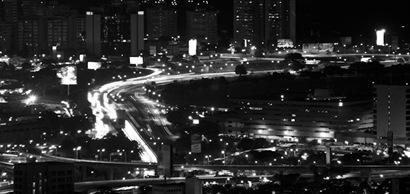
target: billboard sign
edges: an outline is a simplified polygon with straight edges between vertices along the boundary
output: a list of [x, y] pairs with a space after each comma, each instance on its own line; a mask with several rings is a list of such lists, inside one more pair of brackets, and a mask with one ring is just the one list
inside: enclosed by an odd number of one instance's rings
[[149, 47], [150, 55], [154, 55], [154, 57], [157, 53], [156, 48], [156, 46], [151, 46]]
[[295, 46], [293, 45], [293, 41], [290, 39], [278, 39], [277, 43], [277, 47], [280, 48], [287, 48]]
[[79, 56], [79, 60], [80, 62], [84, 62], [85, 60], [86, 55], [84, 54], [80, 54]]
[[116, 121], [117, 127], [122, 128], [126, 127], [125, 126], [125, 110], [119, 109], [117, 110], [116, 111], [117, 117]]
[[396, 50], [400, 47], [398, 47], [399, 43], [398, 37], [397, 36], [393, 36], [391, 39], [391, 49], [394, 51], [398, 51]]
[[58, 76], [61, 80], [61, 84], [64, 85], [76, 85], [77, 83], [77, 70], [76, 66], [63, 66], [65, 67], [61, 67], [57, 72], [57, 78]]
[[318, 52], [321, 53], [327, 53], [332, 52], [334, 51], [334, 47], [333, 43], [321, 43], [319, 44], [318, 45]]
[[330, 53], [334, 51], [334, 47], [333, 43], [307, 43], [303, 44], [303, 52], [306, 53]]
[[384, 46], [385, 44], [384, 40], [385, 30], [383, 29], [381, 30], [377, 30], [376, 33], [376, 45], [380, 46]]
[[158, 167], [158, 173], [167, 177], [171, 177], [173, 174], [173, 166], [172, 155], [173, 149], [172, 145], [166, 145], [166, 144], [161, 146], [161, 155]]
[[91, 62], [91, 61], [87, 63], [87, 65], [88, 69], [92, 70], [96, 70], [101, 68], [101, 62]]
[[189, 41], [189, 55], [192, 56], [197, 55], [197, 41], [196, 39], [192, 39], [190, 40]]
[[341, 37], [340, 40], [341, 44], [347, 45], [351, 45], [352, 43], [352, 37]]
[[318, 44], [306, 43], [304, 43], [302, 48], [304, 53], [318, 53]]
[[138, 65], [142, 65], [143, 63], [143, 57], [130, 57], [130, 64]]
[[191, 135], [191, 152], [194, 153], [201, 153], [201, 148], [202, 136], [199, 134], [195, 134]]

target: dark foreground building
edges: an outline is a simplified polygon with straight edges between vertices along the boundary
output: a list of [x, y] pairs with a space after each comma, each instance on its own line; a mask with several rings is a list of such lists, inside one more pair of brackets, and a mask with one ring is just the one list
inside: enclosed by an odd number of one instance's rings
[[70, 194], [74, 193], [74, 165], [69, 163], [49, 162], [44, 162], [40, 163], [27, 163], [15, 164], [14, 169], [14, 193], [17, 194], [58, 194]]

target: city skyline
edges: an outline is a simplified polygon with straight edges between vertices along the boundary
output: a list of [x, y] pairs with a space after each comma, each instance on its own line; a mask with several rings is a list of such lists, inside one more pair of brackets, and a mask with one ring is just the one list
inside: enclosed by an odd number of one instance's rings
[[0, 7], [0, 192], [29, 193], [119, 193], [163, 194], [171, 191], [176, 194], [224, 193], [229, 194], [245, 193], [254, 194], [289, 193], [317, 194], [356, 193], [370, 194], [383, 193], [400, 194], [409, 190], [410, 170], [410, 49], [409, 18], [406, 14], [407, 3], [403, 1], [302, 0], [49, 0], [2, 0]]
[[[329, 42], [336, 43], [343, 37], [349, 37], [353, 44], [373, 44], [375, 40], [375, 30], [386, 29], [386, 42], [391, 45], [393, 41], [397, 41], [401, 46], [406, 45], [409, 40], [406, 35], [409, 31], [409, 22], [403, 10], [407, 3], [400, 1], [386, 4], [382, 1], [363, 1], [352, 3], [336, 0], [331, 3], [321, 0], [308, 0], [304, 1], [298, 0], [266, 0], [258, 2], [267, 6], [259, 8], [255, 7], [240, 14], [233, 10], [238, 7], [240, 1], [180, 1], [169, 1], [167, 6], [174, 7], [167, 11], [176, 15], [164, 17], [175, 19], [155, 23], [161, 16], [156, 13], [156, 18], [152, 18], [150, 12], [154, 7], [146, 2], [130, 1], [147, 5], [136, 9], [148, 11], [145, 18], [145, 35], [152, 35], [154, 27], [159, 32], [169, 31], [171, 36], [178, 36], [185, 38], [199, 36], [210, 38], [212, 43], [219, 43], [226, 46], [232, 42], [243, 46], [243, 39], [252, 40], [257, 45], [275, 45], [277, 39], [291, 39], [294, 43]], [[80, 39], [84, 39], [86, 22], [82, 21], [88, 11], [104, 5], [109, 5], [111, 1], [86, 1], [78, 2], [56, 1], [71, 7], [79, 12], [71, 12], [64, 7], [57, 9], [52, 1], [44, 2], [49, 8], [42, 7], [41, 3], [34, 1], [26, 0], [21, 9], [16, 7], [18, 0], [6, 0], [4, 6], [2, 29], [3, 45], [8, 50], [14, 50], [14, 52], [27, 52], [31, 54], [43, 52], [58, 44], [64, 49], [71, 49], [84, 50]], [[192, 17], [191, 11], [203, 11], [195, 8], [196, 2], [205, 7], [204, 14], [212, 13], [215, 21], [206, 25], [202, 22], [194, 22], [203, 26], [196, 26], [196, 34], [192, 34], [192, 25], [187, 23]], [[277, 6], [271, 7], [283, 1], [281, 5], [292, 4], [289, 8]], [[147, 39], [158, 38], [162, 34], [154, 34]], [[18, 41], [18, 47], [11, 44], [11, 39]], [[13, 27], [12, 23], [18, 23], [20, 31]], [[47, 25], [54, 26], [47, 31], [43, 27]], [[246, 12], [253, 13], [249, 16], [245, 16]], [[71, 19], [65, 19], [68, 15]], [[33, 40], [33, 36], [39, 40]], [[128, 37], [126, 32], [123, 36]]]
[[[384, 28], [391, 32], [402, 36], [409, 32], [410, 21], [406, 15], [406, 9], [410, 6], [410, 2], [397, 0], [387, 2], [383, 0], [365, 0], [361, 1], [347, 0], [335, 0], [331, 1], [321, 0], [296, 0], [297, 8], [297, 28], [299, 40], [303, 40], [315, 36], [321, 36], [329, 39], [333, 36], [369, 36], [376, 29]], [[222, 29], [227, 30], [229, 35], [233, 37], [233, 11], [231, 10], [233, 6], [233, 0], [221, 1], [213, 0], [209, 0], [209, 4], [218, 10], [222, 18], [220, 28], [230, 26], [232, 27]], [[75, 4], [83, 4], [87, 2], [92, 5], [97, 5], [105, 1], [90, 1], [68, 1]], [[67, 0], [60, 0], [64, 3], [67, 3]], [[106, 0], [105, 2], [110, 2], [110, 0]], [[405, 25], [404, 29], [400, 28]]]

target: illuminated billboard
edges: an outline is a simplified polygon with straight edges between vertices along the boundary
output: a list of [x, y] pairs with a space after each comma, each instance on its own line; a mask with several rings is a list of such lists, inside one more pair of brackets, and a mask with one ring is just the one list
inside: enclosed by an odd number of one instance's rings
[[57, 72], [57, 78], [58, 76], [61, 80], [61, 84], [64, 85], [76, 85], [77, 83], [77, 70], [76, 66], [63, 66], [65, 67], [61, 67]]
[[2, 56], [4, 57], [0, 57], [0, 62], [3, 62], [7, 64], [8, 66], [10, 59], [10, 58], [6, 56]]
[[196, 55], [197, 53], [197, 41], [196, 39], [193, 39], [189, 40], [189, 55], [192, 56]]
[[334, 51], [334, 47], [333, 43], [322, 43], [318, 44], [318, 52], [321, 53], [330, 53]]
[[287, 48], [295, 46], [293, 45], [293, 41], [290, 39], [278, 39], [277, 43], [277, 47], [280, 48]]
[[351, 45], [352, 43], [352, 37], [341, 37], [340, 40], [341, 44], [346, 45]]
[[380, 46], [384, 46], [384, 38], [385, 30], [383, 29], [381, 30], [377, 30], [376, 33], [376, 45]]
[[88, 62], [87, 64], [87, 68], [91, 70], [96, 70], [101, 68], [101, 62]]
[[80, 62], [84, 62], [85, 60], [86, 55], [84, 54], [80, 54], [79, 56], [79, 60]]
[[143, 64], [143, 57], [130, 57], [130, 64], [141, 65]]
[[303, 52], [306, 53], [320, 53], [324, 54], [326, 53], [330, 53], [334, 51], [334, 47], [333, 43], [306, 43], [304, 44], [303, 45]]
[[150, 46], [149, 49], [150, 47], [149, 51], [150, 49], [150, 55], [154, 55], [154, 57], [157, 53], [156, 48], [156, 46]]

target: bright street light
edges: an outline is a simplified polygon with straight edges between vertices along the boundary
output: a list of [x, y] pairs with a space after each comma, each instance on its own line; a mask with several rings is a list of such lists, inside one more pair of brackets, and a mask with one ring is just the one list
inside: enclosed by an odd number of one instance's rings
[[29, 97], [26, 101], [26, 104], [32, 104], [36, 102], [37, 98], [37, 96], [32, 95], [30, 96]]

